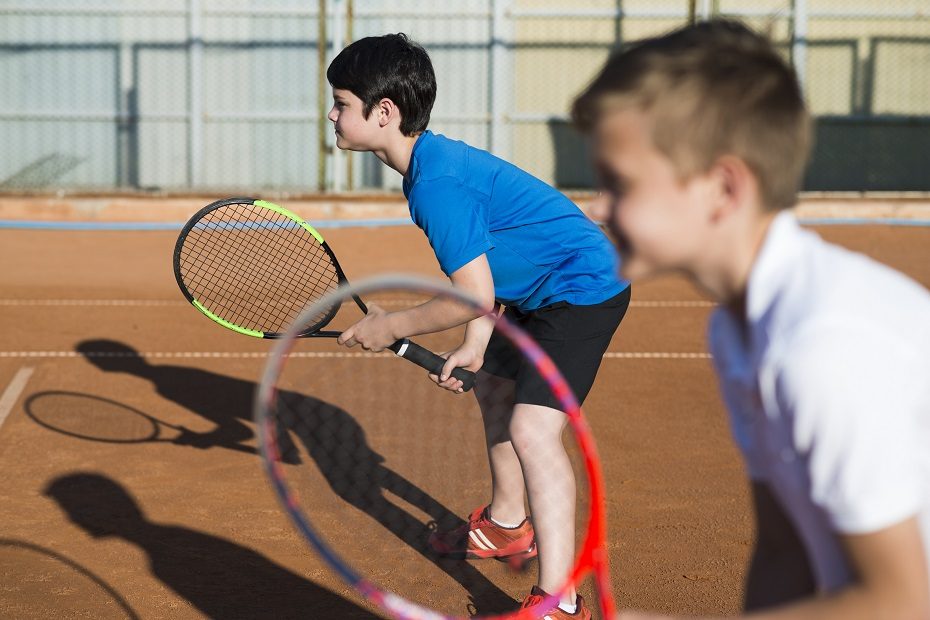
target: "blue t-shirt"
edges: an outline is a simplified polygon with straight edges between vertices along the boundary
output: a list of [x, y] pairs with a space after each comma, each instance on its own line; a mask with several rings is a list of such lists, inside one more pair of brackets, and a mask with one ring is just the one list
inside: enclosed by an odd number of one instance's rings
[[424, 231], [444, 273], [449, 275], [482, 254], [486, 254], [491, 269], [497, 302], [523, 310], [531, 310], [560, 301], [581, 305], [591, 305], [610, 299], [629, 285], [618, 277], [619, 259], [609, 240], [593, 222], [563, 194], [519, 168], [480, 149], [426, 131], [417, 139], [403, 186], [413, 221]]

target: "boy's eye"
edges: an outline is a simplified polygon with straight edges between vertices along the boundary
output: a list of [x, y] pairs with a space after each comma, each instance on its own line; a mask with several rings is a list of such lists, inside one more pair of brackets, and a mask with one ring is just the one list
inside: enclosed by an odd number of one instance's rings
[[601, 169], [599, 173], [600, 186], [602, 187], [603, 191], [611, 195], [617, 196], [621, 196], [627, 192], [627, 185], [625, 181], [614, 173]]

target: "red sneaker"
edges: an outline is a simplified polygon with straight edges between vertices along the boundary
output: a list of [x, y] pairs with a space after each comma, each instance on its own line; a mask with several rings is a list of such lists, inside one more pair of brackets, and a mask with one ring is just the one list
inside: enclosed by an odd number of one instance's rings
[[514, 528], [503, 527], [490, 520], [489, 506], [478, 508], [471, 514], [467, 523], [455, 529], [444, 532], [434, 532], [429, 539], [429, 543], [433, 550], [444, 556], [462, 559], [475, 559], [494, 558], [519, 566], [537, 555], [534, 530], [529, 518]]
[[[535, 612], [538, 618], [542, 620], [591, 620], [591, 611], [586, 607], [582, 595], [576, 595], [576, 609], [575, 613], [569, 613], [559, 608], [557, 602], [553, 604], [550, 608], [540, 608]], [[549, 595], [534, 585], [529, 595], [523, 601], [521, 609], [529, 608], [540, 605]]]

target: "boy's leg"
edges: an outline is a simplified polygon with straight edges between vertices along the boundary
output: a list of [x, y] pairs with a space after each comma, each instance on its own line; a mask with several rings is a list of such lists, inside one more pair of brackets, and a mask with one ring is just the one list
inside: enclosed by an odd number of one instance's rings
[[526, 495], [522, 468], [509, 436], [509, 428], [513, 413], [515, 380], [480, 371], [476, 379], [475, 392], [482, 413], [491, 474], [492, 491], [490, 504], [476, 509], [462, 526], [449, 530], [437, 530], [431, 535], [429, 543], [435, 552], [453, 557], [480, 559], [493, 558], [510, 562], [516, 568], [537, 555], [533, 527], [526, 515], [525, 502]]
[[492, 493], [490, 507], [490, 514], [494, 520], [504, 524], [516, 525], [522, 522], [526, 517], [524, 500], [525, 496], [525, 485], [521, 465], [510, 438], [510, 427], [513, 411], [515, 381], [479, 371], [476, 380], [475, 391], [483, 419], [492, 481]]
[[[539, 562], [538, 586], [546, 592], [556, 592], [564, 583], [574, 563], [575, 510], [576, 488], [574, 472], [561, 438], [567, 419], [564, 412], [540, 405], [516, 404], [510, 426], [512, 444], [522, 466], [530, 510], [533, 516]], [[574, 590], [565, 593], [563, 603], [575, 604]]]
[[[574, 562], [576, 482], [570, 460], [562, 442], [562, 434], [568, 421], [550, 388], [527, 361], [517, 374], [514, 412], [510, 427], [511, 440], [522, 465], [530, 511], [533, 516], [539, 563], [539, 588], [546, 592], [556, 592], [564, 583]], [[556, 364], [580, 402], [584, 401], [593, 383], [605, 352], [629, 305], [631, 292], [628, 288], [611, 299], [592, 306], [574, 306], [563, 302], [535, 311], [522, 325]], [[562, 603], [571, 607], [578, 599], [571, 589], [563, 594]]]

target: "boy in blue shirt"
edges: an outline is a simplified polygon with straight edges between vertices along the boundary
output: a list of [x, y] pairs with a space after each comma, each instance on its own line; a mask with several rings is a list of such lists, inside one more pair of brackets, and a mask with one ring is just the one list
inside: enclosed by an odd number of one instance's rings
[[[327, 117], [334, 123], [338, 148], [371, 152], [404, 177], [403, 187], [413, 221], [424, 231], [442, 269], [455, 286], [471, 294], [489, 309], [503, 306], [507, 315], [532, 335], [556, 363], [581, 402], [587, 396], [604, 353], [630, 302], [630, 285], [618, 278], [618, 259], [607, 237], [564, 195], [520, 169], [481, 150], [426, 130], [437, 89], [428, 53], [401, 34], [363, 38], [342, 50], [326, 73], [333, 90], [334, 104]], [[443, 388], [461, 392], [461, 382], [450, 376], [455, 366], [478, 372], [475, 389], [483, 417], [492, 477], [491, 504], [475, 509], [467, 524], [455, 530], [435, 533], [428, 542], [438, 554], [459, 558], [539, 559], [539, 582], [523, 602], [528, 607], [563, 585], [574, 562], [575, 480], [560, 437], [567, 421], [548, 388], [524, 359], [514, 355], [503, 337], [493, 334], [493, 320], [466, 311], [458, 304], [437, 298], [416, 307], [392, 313], [371, 304], [367, 316], [345, 331], [339, 343], [379, 352], [399, 338], [444, 330], [466, 323], [464, 342], [449, 355], [440, 376], [430, 375]], [[557, 608], [545, 611], [551, 619], [591, 618], [581, 596], [568, 591]], [[529, 522], [524, 497], [534, 518]]]

